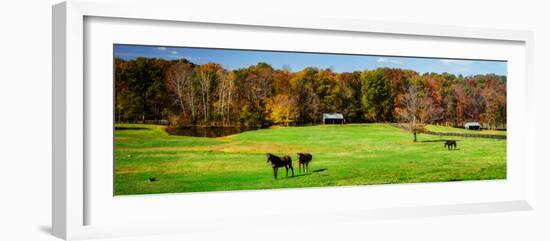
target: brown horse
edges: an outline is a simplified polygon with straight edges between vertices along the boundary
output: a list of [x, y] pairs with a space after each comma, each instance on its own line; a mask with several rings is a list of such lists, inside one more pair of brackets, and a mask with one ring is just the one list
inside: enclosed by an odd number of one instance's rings
[[298, 157], [299, 167], [299, 171], [300, 173], [302, 169], [302, 167], [304, 171], [307, 172], [309, 171], [309, 163], [310, 163], [312, 159], [312, 155], [309, 153], [297, 153]]
[[448, 150], [455, 149], [457, 148], [456, 140], [446, 140], [444, 144], [444, 148], [448, 148]]
[[268, 153], [267, 154], [267, 162], [271, 162], [271, 165], [273, 169], [275, 179], [277, 178], [278, 168], [281, 167], [285, 167], [286, 171], [286, 176], [288, 176], [288, 169], [290, 168], [292, 172], [292, 176], [294, 176], [294, 173], [292, 165], [292, 161], [290, 157], [291, 156], [283, 156], [282, 158], [272, 154]]

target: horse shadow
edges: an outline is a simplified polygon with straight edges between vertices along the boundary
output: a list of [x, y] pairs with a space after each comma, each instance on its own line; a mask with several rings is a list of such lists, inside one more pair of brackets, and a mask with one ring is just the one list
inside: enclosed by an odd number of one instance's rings
[[[420, 140], [417, 142], [427, 143], [440, 142], [444, 142], [451, 139], [435, 139], [436, 140]], [[461, 141], [459, 140], [452, 139], [453, 140], [455, 140], [457, 142]]]
[[306, 176], [311, 175], [314, 173], [317, 173], [322, 172], [327, 170], [327, 168], [321, 168], [323, 169], [318, 169], [305, 173], [301, 173], [294, 176], [290, 176], [287, 178], [293, 178]]
[[[434, 140], [422, 140], [418, 142], [427, 143], [432, 143], [441, 142], [443, 143], [449, 140], [447, 139], [438, 139]], [[451, 151], [457, 151], [462, 149], [459, 148], [454, 148], [450, 149], [447, 150]], [[455, 140], [453, 141], [459, 142], [459, 140]]]
[[421, 140], [418, 142], [427, 143], [440, 142], [444, 142], [448, 140], [445, 139], [439, 139], [435, 140]]

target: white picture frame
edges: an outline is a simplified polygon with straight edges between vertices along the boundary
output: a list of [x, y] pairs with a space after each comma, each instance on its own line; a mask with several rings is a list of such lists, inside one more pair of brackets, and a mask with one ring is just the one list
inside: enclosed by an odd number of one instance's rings
[[[219, 204], [212, 200], [228, 199], [226, 205], [258, 212], [253, 205], [244, 206], [236, 203], [245, 199], [263, 202], [286, 196], [306, 198], [317, 195], [322, 198], [332, 193], [342, 197], [331, 200], [337, 204], [355, 195], [377, 195], [398, 197], [414, 190], [416, 196], [442, 194], [446, 188], [450, 198], [439, 202], [414, 199], [406, 204], [399, 202], [372, 203], [372, 208], [360, 208], [360, 202], [350, 203], [346, 209], [330, 208], [322, 210], [314, 204], [307, 210], [294, 210], [290, 207], [288, 213], [303, 213], [299, 218], [287, 223], [287, 225], [303, 221], [314, 223], [339, 222], [343, 221], [507, 211], [532, 209], [534, 194], [534, 137], [530, 106], [533, 80], [533, 33], [528, 31], [487, 29], [463, 27], [366, 21], [343, 19], [300, 18], [287, 16], [264, 16], [257, 18], [242, 16], [210, 16], [202, 9], [186, 9], [185, 4], [177, 1], [136, 2], [112, 1], [107, 2], [72, 0], [53, 6], [53, 95], [53, 115], [52, 220], [53, 234], [64, 239], [75, 239], [127, 235], [200, 231], [242, 225], [273, 223], [282, 215], [267, 211], [256, 216], [246, 213], [226, 212], [216, 209], [206, 218], [200, 219], [196, 208], [209, 202], [213, 207]], [[109, 18], [127, 21], [155, 22], [150, 28], [167, 23], [219, 25], [226, 29], [250, 27], [259, 30], [275, 29], [279, 32], [298, 30], [305, 32], [313, 31], [317, 34], [346, 33], [385, 35], [395, 38], [419, 38], [455, 42], [474, 41], [490, 45], [498, 42], [515, 46], [510, 59], [518, 68], [516, 80], [508, 98], [514, 118], [510, 125], [508, 146], [515, 151], [507, 156], [515, 165], [509, 165], [509, 171], [517, 174], [514, 178], [501, 182], [464, 182], [451, 187], [444, 183], [411, 185], [378, 185], [372, 186], [231, 192], [207, 194], [161, 195], [144, 196], [131, 199], [117, 199], [111, 204], [96, 201], [88, 178], [92, 165], [84, 159], [89, 158], [90, 147], [86, 137], [90, 134], [90, 105], [86, 96], [92, 88], [85, 83], [87, 64], [86, 19]], [[115, 210], [128, 214], [133, 208], [144, 208], [148, 210], [140, 214], [141, 218], [156, 220], [154, 225], [138, 226], [140, 217], [132, 217], [137, 223], [130, 222], [129, 218], [117, 220]], [[98, 216], [113, 215], [113, 223], [90, 222], [89, 217], [97, 212]], [[481, 198], [483, 190], [499, 189], [492, 198]], [[171, 208], [183, 202], [191, 208]], [[521, 130], [513, 127], [520, 122], [525, 123]], [[453, 194], [464, 194], [464, 198], [452, 198]], [[102, 203], [90, 209], [89, 202]], [[149, 43], [156, 43], [156, 39], [148, 39]], [[164, 219], [157, 220], [160, 213]], [[188, 217], [182, 218], [184, 212]]]

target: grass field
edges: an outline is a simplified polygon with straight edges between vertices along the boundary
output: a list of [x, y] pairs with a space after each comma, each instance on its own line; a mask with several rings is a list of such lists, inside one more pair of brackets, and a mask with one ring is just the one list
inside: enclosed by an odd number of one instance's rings
[[[167, 135], [162, 126], [130, 124], [117, 124], [115, 134], [115, 195], [258, 189], [400, 183], [432, 182], [489, 179], [506, 179], [506, 140], [452, 137], [458, 141], [458, 150], [450, 151], [444, 148], [440, 137], [420, 134], [417, 143], [412, 143], [412, 135], [399, 128], [384, 124], [359, 124], [272, 128], [246, 132], [221, 138], [206, 138]], [[266, 161], [266, 152], [278, 155], [291, 155], [295, 169], [295, 177], [285, 178], [283, 167], [279, 172], [279, 179], [274, 179], [271, 167]], [[311, 173], [299, 174], [295, 152], [309, 152], [313, 154], [313, 160], [310, 165]], [[148, 177], [155, 177], [159, 181], [149, 182]]]

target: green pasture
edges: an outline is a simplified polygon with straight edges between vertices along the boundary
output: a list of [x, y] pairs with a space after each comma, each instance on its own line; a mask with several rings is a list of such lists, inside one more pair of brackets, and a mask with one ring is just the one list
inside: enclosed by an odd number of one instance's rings
[[[250, 131], [230, 136], [218, 138], [206, 138], [168, 135], [164, 130], [164, 126], [132, 124], [117, 124], [115, 132], [115, 195], [259, 189], [332, 186], [375, 184], [430, 182], [493, 179], [506, 179], [506, 140], [454, 137], [445, 138], [457, 140], [458, 149], [450, 151], [444, 148], [441, 137], [422, 134], [418, 134], [418, 142], [412, 142], [412, 135], [401, 129], [385, 124], [368, 124], [324, 125], [301, 127], [283, 127]], [[267, 152], [277, 155], [290, 155], [293, 160], [295, 177], [285, 177], [284, 167], [279, 170], [279, 178], [274, 180], [272, 168], [266, 161]], [[297, 152], [310, 152], [313, 156], [309, 173], [298, 173]], [[150, 177], [155, 177], [157, 181], [149, 182]]]

